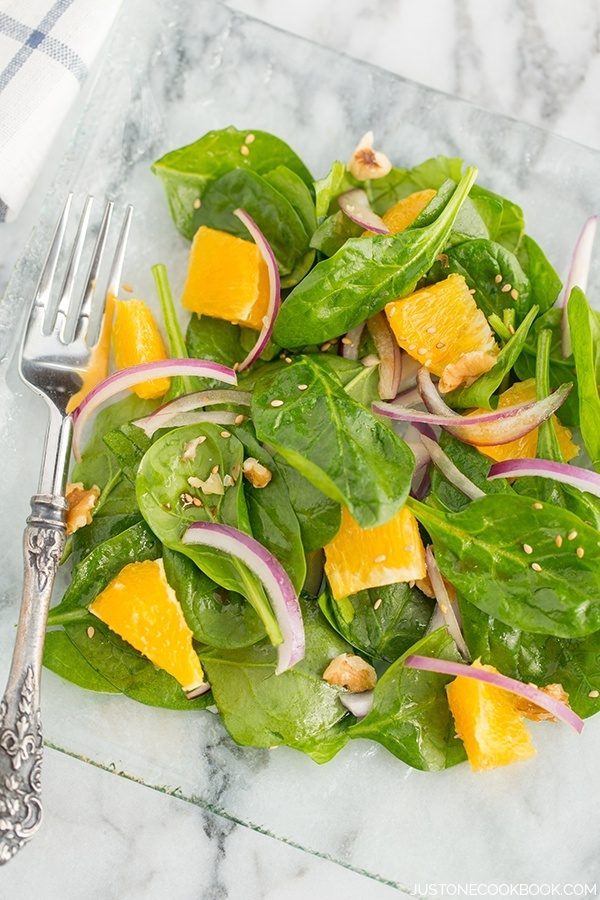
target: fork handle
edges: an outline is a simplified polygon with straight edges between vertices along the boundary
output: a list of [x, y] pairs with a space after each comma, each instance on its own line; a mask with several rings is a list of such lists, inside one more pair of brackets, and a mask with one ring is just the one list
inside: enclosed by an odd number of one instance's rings
[[42, 811], [40, 792], [42, 741], [39, 700], [39, 688], [46, 622], [54, 579], [65, 544], [65, 517], [66, 505], [63, 495], [38, 494], [31, 498], [31, 511], [24, 533], [24, 576], [22, 601], [12, 662], [5, 693], [0, 708], [0, 864], [6, 864], [33, 835], [41, 823]]

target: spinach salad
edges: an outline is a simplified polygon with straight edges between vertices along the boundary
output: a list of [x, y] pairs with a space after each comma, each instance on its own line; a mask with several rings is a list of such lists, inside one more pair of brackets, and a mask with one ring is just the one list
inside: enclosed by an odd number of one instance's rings
[[287, 143], [268, 133], [229, 127], [163, 156], [151, 167], [164, 185], [174, 225], [192, 246], [181, 304], [190, 315], [184, 335], [164, 264], [153, 267], [162, 316], [162, 329], [143, 300], [111, 298], [106, 314], [111, 333], [113, 374], [97, 381], [74, 412], [74, 465], [67, 491], [70, 585], [49, 616], [44, 665], [80, 687], [174, 710], [215, 709], [235, 742], [257, 748], [287, 745], [325, 763], [353, 739], [376, 741], [411, 767], [437, 771], [467, 759], [478, 770], [524, 760], [534, 753], [531, 720], [561, 720], [577, 730], [600, 706], [600, 318], [584, 295], [595, 219], [586, 223], [565, 287], [541, 248], [527, 232], [521, 207], [476, 183], [477, 170], [458, 159], [434, 157], [412, 168], [398, 168], [364, 136], [347, 163], [339, 161], [318, 181]]

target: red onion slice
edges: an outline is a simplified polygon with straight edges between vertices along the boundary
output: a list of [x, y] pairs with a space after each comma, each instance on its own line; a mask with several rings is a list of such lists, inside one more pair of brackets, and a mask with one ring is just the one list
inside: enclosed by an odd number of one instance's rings
[[97, 409], [105, 402], [120, 393], [138, 384], [154, 379], [184, 375], [212, 378], [233, 385], [237, 384], [237, 375], [232, 369], [217, 363], [205, 360], [181, 358], [145, 363], [115, 372], [92, 389], [73, 413], [73, 454], [79, 462], [81, 437], [86, 423]]
[[402, 360], [400, 350], [384, 313], [380, 312], [367, 321], [367, 328], [374, 342], [380, 362], [379, 367], [379, 383], [378, 388], [381, 399], [386, 400], [394, 399], [398, 391], [402, 373]]
[[269, 282], [269, 297], [267, 311], [263, 319], [263, 326], [255, 344], [246, 357], [237, 367], [237, 371], [243, 371], [258, 359], [270, 340], [273, 331], [275, 320], [281, 305], [280, 280], [278, 265], [276, 258], [267, 240], [252, 217], [244, 209], [238, 208], [233, 213], [245, 226], [254, 240], [267, 266]]
[[[242, 391], [216, 389], [196, 392], [182, 396], [160, 407], [149, 415], [132, 423], [140, 428], [150, 437], [158, 430], [167, 426], [179, 415], [200, 409], [204, 407], [220, 404], [234, 404], [249, 406], [251, 401], [251, 393]], [[218, 419], [212, 416], [208, 419], [198, 420], [199, 421], [213, 421], [220, 423]]]
[[270, 553], [255, 539], [231, 526], [209, 522], [194, 522], [185, 532], [182, 539], [184, 543], [209, 546], [235, 557], [245, 564], [248, 568], [261, 582], [270, 600], [284, 640], [277, 648], [278, 658], [276, 674], [280, 674], [293, 666], [305, 656], [305, 636], [301, 610], [296, 593], [287, 574], [277, 559]]
[[342, 340], [342, 356], [347, 359], [352, 360], [357, 360], [358, 358], [360, 341], [366, 323], [364, 322], [350, 330]]
[[402, 378], [401, 383], [399, 386], [399, 392], [404, 392], [416, 387], [416, 378], [420, 367], [420, 363], [404, 351], [401, 351], [402, 363]]
[[591, 264], [593, 245], [597, 227], [598, 216], [591, 216], [584, 224], [576, 243], [567, 280], [560, 303], [563, 309], [561, 324], [562, 337], [561, 344], [562, 354], [565, 359], [572, 354], [572, 348], [567, 308], [569, 297], [573, 288], [577, 286], [584, 292], [586, 291], [589, 272]]
[[339, 695], [340, 702], [347, 710], [359, 720], [365, 717], [372, 711], [374, 699], [373, 691], [366, 691], [358, 693], [342, 692]]
[[339, 196], [338, 201], [340, 207], [344, 214], [356, 224], [363, 228], [377, 234], [389, 234], [389, 229], [383, 220], [370, 208], [369, 200], [367, 194], [363, 189], [358, 188], [345, 192]]
[[434, 385], [429, 372], [423, 367], [419, 372], [417, 379], [421, 397], [431, 416], [412, 410], [404, 410], [390, 405], [374, 404], [376, 411], [400, 421], [425, 422], [431, 425], [439, 425], [464, 442], [478, 446], [497, 445], [507, 443], [517, 439], [533, 430], [557, 411], [564, 402], [572, 389], [572, 383], [564, 384], [546, 398], [475, 415], [463, 416], [452, 410], [445, 402]]
[[600, 497], [600, 474], [583, 468], [564, 463], [534, 458], [523, 458], [519, 459], [508, 460], [493, 464], [488, 475], [488, 479], [503, 478], [513, 478], [527, 476], [548, 478], [561, 482], [581, 491]]
[[456, 645], [463, 658], [469, 662], [470, 654], [462, 633], [457, 612], [451, 599], [436, 561], [432, 548], [430, 544], [426, 549], [426, 558], [427, 572], [434, 592], [437, 605], [440, 610], [449, 633]]
[[442, 473], [446, 479], [468, 497], [474, 500], [479, 499], [486, 494], [466, 476], [458, 468], [437, 443], [421, 433], [420, 438], [428, 452], [433, 462]]
[[557, 718], [567, 723], [579, 733], [583, 730], [584, 722], [569, 706], [553, 698], [534, 685], [527, 684], [495, 672], [469, 665], [435, 658], [416, 655], [409, 655], [405, 661], [405, 666], [423, 671], [428, 671], [444, 675], [471, 678], [497, 687], [524, 698], [547, 711]]

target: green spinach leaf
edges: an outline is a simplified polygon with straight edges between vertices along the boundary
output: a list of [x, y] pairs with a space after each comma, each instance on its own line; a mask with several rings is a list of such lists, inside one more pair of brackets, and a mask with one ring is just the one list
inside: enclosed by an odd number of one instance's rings
[[517, 257], [529, 281], [530, 289], [530, 301], [537, 306], [542, 314], [553, 306], [560, 292], [562, 284], [560, 278], [540, 247], [531, 236], [525, 234], [518, 248]]
[[69, 638], [64, 630], [60, 629], [48, 632], [45, 638], [44, 647], [43, 663], [46, 668], [68, 681], [88, 690], [106, 693], [121, 693], [112, 684], [93, 668]]
[[316, 229], [311, 238], [310, 246], [329, 258], [335, 255], [346, 243], [351, 238], [357, 238], [361, 236], [364, 230], [341, 211], [337, 210], [328, 216], [324, 220]]
[[277, 453], [275, 457], [280, 474], [285, 482], [290, 502], [298, 520], [303, 547], [306, 553], [321, 549], [338, 533], [341, 522], [341, 506], [317, 488], [281, 456]]
[[574, 287], [569, 298], [567, 310], [577, 378], [579, 402], [579, 421], [582, 438], [594, 468], [600, 471], [600, 395], [598, 385], [598, 370], [600, 363], [600, 324], [598, 315], [590, 309], [584, 293], [579, 288]]

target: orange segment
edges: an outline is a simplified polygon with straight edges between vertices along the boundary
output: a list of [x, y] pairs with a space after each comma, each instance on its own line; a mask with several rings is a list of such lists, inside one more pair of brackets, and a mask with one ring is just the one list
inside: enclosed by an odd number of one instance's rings
[[[464, 744], [470, 764], [474, 770], [488, 769], [513, 763], [535, 755], [535, 750], [521, 714], [516, 707], [511, 694], [501, 689], [470, 678], [459, 676], [446, 687], [448, 700], [455, 723], [457, 732]], [[472, 666], [495, 672], [494, 667], [482, 665], [476, 660]]]
[[441, 376], [446, 366], [457, 362], [463, 355], [477, 351], [487, 354], [495, 354], [497, 349], [491, 329], [483, 313], [477, 306], [462, 275], [452, 274], [442, 281], [421, 289], [406, 297], [388, 303], [385, 309], [392, 330], [400, 347], [434, 374]]
[[187, 276], [181, 301], [185, 308], [196, 313], [227, 320], [260, 331], [268, 308], [268, 274], [266, 265], [256, 245], [253, 243], [219, 230], [201, 226], [194, 237], [190, 253]]
[[87, 368], [83, 374], [83, 383], [79, 391], [70, 398], [66, 408], [66, 413], [71, 413], [82, 401], [93, 388], [108, 376], [111, 337], [115, 299], [114, 294], [107, 294], [105, 309], [102, 321], [99, 339], [91, 352], [90, 361]]
[[[150, 309], [144, 301], [136, 299], [116, 300], [113, 328], [113, 346], [116, 368], [122, 369], [141, 364], [167, 359], [166, 349], [156, 321]], [[141, 398], [146, 399], [162, 397], [169, 388], [170, 380], [166, 378], [159, 378], [135, 386], [131, 389]]]
[[426, 578], [425, 553], [416, 520], [408, 508], [403, 508], [390, 520], [382, 525], [367, 529], [361, 528], [344, 506], [342, 510], [341, 527], [334, 539], [325, 546], [325, 569], [334, 599], [340, 599], [364, 589]]
[[[537, 448], [538, 427], [527, 434], [511, 442], [499, 445], [493, 445], [477, 448], [483, 453], [496, 461], [535, 457]], [[535, 400], [536, 396], [536, 383], [534, 378], [521, 382], [517, 382], [499, 396], [498, 408], [504, 408]], [[571, 438], [571, 431], [560, 423], [556, 416], [552, 417], [563, 458], [567, 462], [579, 454], [579, 448], [573, 442]], [[475, 410], [473, 414], [480, 412], [485, 412], [485, 410]]]
[[124, 640], [146, 657], [157, 667], [166, 671], [174, 677], [186, 692], [192, 691], [204, 682], [203, 671], [198, 657], [192, 646], [192, 633], [186, 622], [174, 591], [167, 582], [162, 559], [150, 561], [135, 562], [126, 565], [90, 605], [89, 610]]
[[433, 199], [436, 195], [436, 191], [432, 189], [428, 189], [413, 193], [399, 201], [388, 209], [383, 215], [382, 218], [392, 234], [400, 233], [410, 226], [418, 216]]

